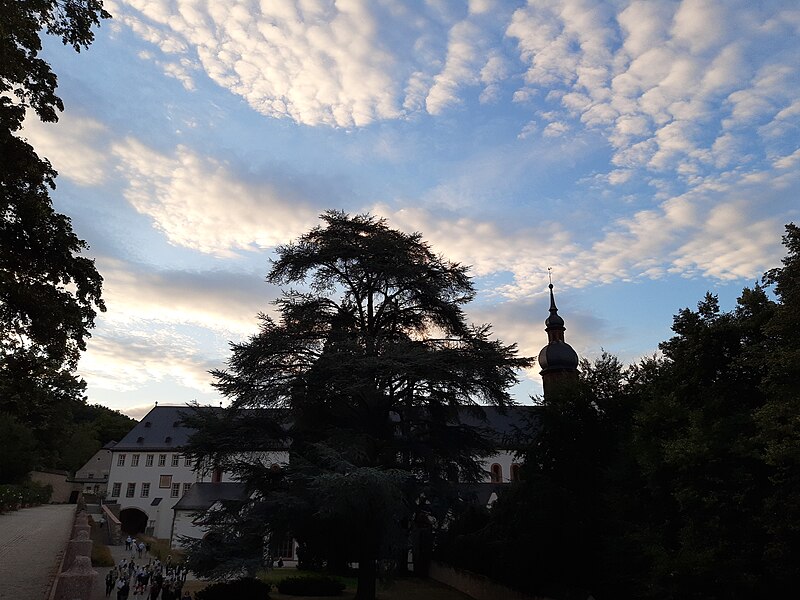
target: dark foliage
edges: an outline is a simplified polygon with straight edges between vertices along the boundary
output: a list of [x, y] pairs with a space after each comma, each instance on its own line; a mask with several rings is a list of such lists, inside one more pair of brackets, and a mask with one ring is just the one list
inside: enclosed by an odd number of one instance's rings
[[269, 598], [270, 584], [251, 577], [219, 582], [210, 585], [202, 590], [195, 593], [195, 600], [265, 600]]
[[101, 279], [92, 260], [80, 255], [88, 246], [74, 234], [69, 218], [54, 211], [49, 193], [55, 186], [56, 173], [19, 134], [28, 108], [45, 121], [56, 121], [63, 104], [56, 94], [57, 79], [47, 63], [39, 57], [42, 33], [58, 36], [77, 51], [89, 45], [93, 38], [92, 27], [108, 16], [99, 0], [72, 0], [65, 2], [50, 0], [0, 0], [0, 198], [0, 412], [15, 417], [34, 434], [39, 446], [38, 458], [49, 466], [61, 466], [58, 448], [69, 444], [69, 432], [63, 433], [62, 423], [69, 422], [72, 409], [84, 402], [85, 384], [73, 374], [98, 310], [106, 310], [101, 297]]
[[683, 309], [673, 319], [674, 336], [660, 345], [662, 355], [626, 368], [608, 354], [593, 363], [582, 362], [580, 386], [542, 400], [541, 428], [533, 430], [524, 453], [523, 481], [507, 489], [495, 504], [485, 524], [465, 516], [456, 521], [453, 539], [441, 547], [442, 558], [526, 591], [557, 598], [575, 597], [590, 591], [597, 598], [708, 599], [731, 600], [789, 595], [800, 586], [800, 345], [800, 229], [790, 223], [783, 241], [788, 251], [782, 267], [767, 272], [762, 284], [774, 287], [777, 303], [760, 284], [744, 289], [733, 311], [721, 312], [716, 296], [708, 293], [695, 310]]
[[330, 577], [318, 575], [312, 576], [290, 577], [281, 580], [277, 585], [278, 591], [283, 594], [298, 596], [311, 596], [315, 597], [332, 596], [340, 596], [345, 588], [345, 584], [337, 579]]
[[[252, 490], [251, 500], [235, 514], [210, 517], [206, 523], [220, 532], [217, 548], [234, 566], [235, 547], [224, 541], [258, 531], [276, 541], [289, 533], [301, 543], [303, 565], [342, 568], [349, 562], [359, 562], [359, 598], [374, 598], [378, 559], [393, 560], [407, 553], [409, 528], [423, 514], [444, 523], [453, 488], [447, 481], [456, 473], [463, 482], [482, 478], [478, 459], [490, 452], [491, 444], [479, 429], [460, 423], [463, 407], [472, 406], [475, 417], [480, 418], [479, 400], [502, 407], [512, 403], [506, 389], [516, 381], [516, 371], [531, 361], [516, 356], [516, 349], [491, 338], [489, 326], [467, 324], [462, 307], [475, 296], [466, 268], [435, 255], [419, 236], [390, 229], [382, 219], [331, 212], [322, 215], [323, 223], [292, 244], [280, 247], [268, 281], [302, 289], [287, 289], [277, 302], [278, 321], [261, 314], [261, 331], [245, 343], [234, 345], [228, 370], [215, 372], [216, 387], [232, 400], [230, 409], [194, 417], [198, 431], [189, 449], [200, 463], [220, 465], [237, 474]], [[267, 461], [243, 459], [235, 450], [277, 447], [290, 437], [293, 461], [277, 476]], [[251, 546], [240, 545], [242, 562], [261, 557]], [[422, 493], [428, 501], [424, 506], [416, 503]]]

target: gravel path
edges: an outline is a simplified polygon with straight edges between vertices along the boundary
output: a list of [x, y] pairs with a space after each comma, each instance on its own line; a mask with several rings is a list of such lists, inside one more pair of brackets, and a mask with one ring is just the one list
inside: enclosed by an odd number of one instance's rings
[[56, 575], [68, 540], [72, 529], [76, 509], [76, 505], [46, 505], [0, 514], [0, 600], [44, 600]]

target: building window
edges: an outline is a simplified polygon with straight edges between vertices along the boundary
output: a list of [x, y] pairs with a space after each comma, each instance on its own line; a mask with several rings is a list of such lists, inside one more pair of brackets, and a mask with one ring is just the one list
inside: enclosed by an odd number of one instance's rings
[[171, 489], [171, 496], [172, 498], [176, 498], [180, 496], [180, 490], [181, 486], [180, 483], [173, 483]]
[[189, 456], [185, 456], [184, 459], [184, 466], [187, 467], [191, 467], [191, 460]]
[[161, 475], [159, 481], [159, 488], [170, 488], [172, 484], [172, 475]]
[[192, 483], [184, 483], [183, 486], [183, 495], [185, 495], [190, 489], [192, 485]]
[[141, 488], [141, 494], [140, 494], [142, 498], [146, 498], [149, 497], [150, 486], [150, 482], [143, 482]]
[[294, 539], [290, 538], [280, 545], [279, 550], [279, 556], [283, 558], [293, 559], [294, 557], [293, 551], [294, 547]]
[[118, 456], [118, 466], [125, 466], [125, 460], [126, 456], [125, 454], [121, 454], [119, 455]]
[[111, 496], [115, 498], [120, 496], [121, 488], [121, 483], [113, 483], [112, 487]]
[[492, 465], [490, 471], [490, 479], [492, 483], [502, 483], [502, 466], [496, 463]]
[[88, 478], [90, 479], [94, 478], [94, 474], [90, 472], [89, 474], [88, 472]]
[[510, 477], [511, 481], [520, 481], [520, 464], [513, 463], [510, 468]]
[[128, 483], [127, 486], [126, 493], [126, 497], [129, 498], [133, 498], [135, 494], [135, 483]]
[[131, 466], [134, 467], [138, 467], [139, 463], [139, 459], [140, 455], [138, 454], [134, 454], [133, 456], [132, 454]]
[[218, 467], [212, 470], [211, 481], [213, 483], [218, 483], [222, 481], [222, 478], [223, 472], [221, 468]]
[[179, 461], [180, 455], [178, 454], [173, 454], [172, 457], [172, 467], [178, 467], [179, 465]]
[[158, 466], [160, 467], [164, 467], [166, 464], [166, 454], [160, 454], [159, 457]]
[[146, 456], [146, 462], [145, 466], [148, 467], [152, 467], [153, 465], [154, 454], [149, 454], [147, 455]]

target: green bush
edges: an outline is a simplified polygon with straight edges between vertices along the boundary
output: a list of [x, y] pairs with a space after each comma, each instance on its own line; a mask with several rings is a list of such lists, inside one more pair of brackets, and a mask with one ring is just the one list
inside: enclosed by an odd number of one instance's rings
[[93, 567], [111, 567], [115, 566], [115, 562], [112, 556], [110, 549], [105, 544], [94, 542], [91, 553], [91, 562]]
[[0, 513], [9, 510], [13, 510], [21, 506], [35, 504], [43, 504], [49, 502], [52, 492], [52, 486], [48, 485], [43, 485], [32, 482], [27, 482], [22, 484], [6, 484], [0, 485]]
[[279, 593], [298, 596], [340, 596], [345, 588], [345, 584], [335, 578], [324, 576], [309, 576], [307, 577], [289, 577], [278, 582], [277, 586]]
[[196, 593], [195, 600], [264, 600], [269, 598], [270, 584], [264, 582], [254, 578], [244, 578], [225, 582], [219, 582], [211, 585]]

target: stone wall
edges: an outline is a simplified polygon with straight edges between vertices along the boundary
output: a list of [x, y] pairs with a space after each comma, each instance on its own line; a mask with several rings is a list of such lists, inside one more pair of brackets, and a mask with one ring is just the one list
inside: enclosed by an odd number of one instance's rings
[[30, 472], [30, 477], [32, 481], [45, 485], [52, 485], [53, 491], [50, 502], [59, 504], [69, 502], [72, 492], [80, 490], [81, 486], [68, 481], [69, 475], [68, 471], [46, 470], [34, 471]]
[[77, 514], [73, 528], [73, 537], [67, 544], [59, 573], [49, 596], [49, 600], [91, 600], [93, 585], [97, 572], [92, 569], [91, 560], [91, 551], [93, 543], [89, 538], [88, 512], [82, 511]]
[[508, 600], [548, 600], [547, 598], [528, 595], [496, 583], [486, 577], [462, 570], [453, 568], [441, 563], [432, 562], [429, 573], [430, 578], [450, 586], [477, 600], [495, 600], [499, 599]]

